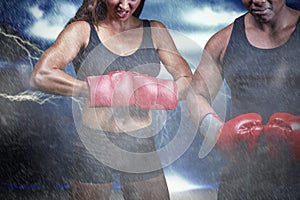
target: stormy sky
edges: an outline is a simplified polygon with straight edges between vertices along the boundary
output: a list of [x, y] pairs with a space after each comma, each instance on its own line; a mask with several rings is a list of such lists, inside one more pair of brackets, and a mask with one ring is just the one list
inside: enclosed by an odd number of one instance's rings
[[[61, 117], [60, 111], [64, 111], [64, 120], [71, 120], [70, 109], [67, 101], [58, 100], [54, 97], [44, 96], [40, 98], [40, 93], [28, 93], [28, 79], [33, 66], [45, 48], [52, 44], [55, 39], [71, 17], [73, 17], [77, 9], [81, 5], [81, 0], [51, 0], [47, 1], [37, 0], [7, 0], [0, 2], [0, 39], [0, 84], [0, 131], [5, 132], [27, 133], [24, 140], [20, 139], [18, 148], [22, 149], [24, 155], [18, 155], [23, 158], [38, 153], [43, 157], [42, 152], [51, 156], [58, 163], [67, 157], [60, 152], [65, 151], [65, 155], [69, 153], [66, 143], [69, 133], [62, 134], [64, 122], [60, 121], [52, 121], [51, 127], [47, 122]], [[145, 6], [141, 18], [158, 20], [164, 23], [174, 36], [175, 43], [181, 34], [189, 39], [195, 44], [191, 45], [178, 45], [179, 49], [190, 50], [196, 48], [198, 56], [210, 36], [233, 21], [238, 16], [246, 11], [240, 0], [146, 0]], [[198, 175], [198, 171], [206, 172], [208, 165], [203, 165], [197, 158], [200, 143], [199, 139], [192, 144], [193, 148], [189, 149], [183, 158], [169, 168], [176, 171], [195, 185], [201, 185], [206, 174]], [[300, 9], [299, 0], [287, 0], [288, 5]], [[33, 146], [28, 141], [37, 141], [34, 151], [26, 151]], [[194, 160], [194, 166], [188, 166], [187, 162], [192, 156]], [[216, 163], [216, 159], [206, 160], [206, 163]], [[37, 137], [36, 133], [41, 133], [45, 130], [45, 135]], [[216, 177], [208, 177], [208, 182], [214, 181]], [[42, 111], [48, 113], [42, 117], [38, 115]], [[41, 100], [37, 103], [32, 101], [32, 97]], [[36, 161], [40, 166], [40, 157], [36, 157]], [[178, 182], [178, 177], [172, 177], [174, 182]], [[51, 166], [47, 160], [43, 166]], [[47, 102], [41, 107], [41, 101]], [[27, 166], [25, 160], [22, 166]], [[56, 171], [50, 170], [52, 175]], [[60, 153], [56, 152], [58, 147]], [[45, 175], [49, 172], [45, 170]]]

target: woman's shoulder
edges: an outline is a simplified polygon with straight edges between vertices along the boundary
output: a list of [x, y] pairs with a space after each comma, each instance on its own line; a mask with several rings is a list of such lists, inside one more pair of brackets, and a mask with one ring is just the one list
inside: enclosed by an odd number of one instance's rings
[[74, 21], [67, 25], [65, 29], [69, 30], [70, 31], [86, 31], [90, 29], [90, 24], [88, 22], [84, 21]]
[[151, 27], [160, 28], [166, 28], [166, 27], [161, 21], [155, 20], [149, 20], [149, 21], [151, 25]]
[[65, 27], [60, 34], [60, 36], [64, 37], [79, 38], [84, 38], [85, 35], [89, 36], [90, 28], [89, 23], [84, 21], [74, 21], [76, 22], [72, 22], [65, 26]]
[[90, 26], [88, 22], [84, 21], [74, 21], [76, 22], [72, 22], [66, 26], [63, 30], [61, 34], [63, 37], [68, 38], [71, 40], [75, 40], [81, 43], [85, 43], [84, 44], [88, 41], [90, 33]]

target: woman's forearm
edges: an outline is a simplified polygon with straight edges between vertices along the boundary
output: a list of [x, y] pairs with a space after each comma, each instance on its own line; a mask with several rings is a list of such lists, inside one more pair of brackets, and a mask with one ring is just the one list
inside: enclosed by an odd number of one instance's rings
[[81, 81], [67, 74], [61, 70], [59, 69], [40, 70], [41, 70], [35, 71], [33, 72], [30, 81], [30, 86], [33, 88], [38, 89], [45, 92], [58, 95], [67, 96], [77, 96], [88, 97], [89, 92], [87, 83], [85, 81]]
[[187, 93], [190, 87], [191, 82], [192, 78], [191, 76], [183, 76], [179, 78], [175, 81], [176, 83], [178, 88], [179, 100], [185, 100], [186, 98]]

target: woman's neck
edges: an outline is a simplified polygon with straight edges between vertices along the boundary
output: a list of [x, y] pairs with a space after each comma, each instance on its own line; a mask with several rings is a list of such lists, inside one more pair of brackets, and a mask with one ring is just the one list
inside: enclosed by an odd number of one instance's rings
[[138, 28], [140, 27], [141, 23], [141, 21], [134, 17], [132, 17], [125, 21], [110, 19], [109, 17], [105, 19], [97, 24], [97, 27], [99, 27], [111, 30], [118, 33], [126, 31], [131, 29]]

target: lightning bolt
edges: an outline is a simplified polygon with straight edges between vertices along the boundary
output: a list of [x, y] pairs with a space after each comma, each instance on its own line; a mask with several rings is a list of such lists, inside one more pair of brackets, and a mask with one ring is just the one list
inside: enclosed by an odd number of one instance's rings
[[[42, 105], [46, 103], [51, 103], [49, 104], [57, 105], [53, 100], [62, 98], [61, 96], [55, 95], [51, 95], [38, 91], [27, 90], [15, 95], [12, 95], [4, 93], [0, 93], [0, 97], [8, 100], [12, 102], [16, 102], [29, 101], [37, 103], [40, 105]], [[77, 104], [79, 105], [80, 110], [82, 110], [82, 100], [81, 100], [77, 98], [71, 97], [72, 101]]]
[[27, 46], [31, 47], [31, 48], [39, 53], [43, 53], [44, 52], [37, 47], [32, 44], [28, 41], [23, 40], [21, 37], [14, 35], [5, 33], [2, 29], [1, 27], [0, 29], [0, 34], [4, 35], [6, 37], [11, 39], [16, 42], [17, 45], [27, 53], [28, 57], [28, 59], [32, 68], [30, 69], [33, 69], [33, 64], [32, 60], [38, 60], [39, 58], [35, 56], [34, 57], [26, 47]]
[[[2, 93], [0, 93], [0, 97], [7, 99], [11, 101], [33, 101], [41, 105], [47, 102], [54, 104], [53, 103], [52, 99], [53, 100], [58, 98], [58, 96], [53, 95], [49, 96], [44, 93], [35, 91], [26, 90], [26, 91], [13, 95]], [[38, 57], [34, 56], [28, 48], [29, 47], [36, 52], [40, 54], [42, 54], [44, 51], [40, 49], [28, 41], [24, 40], [20, 37], [15, 35], [6, 33], [1, 29], [0, 30], [0, 34], [1, 34], [6, 37], [9, 38], [16, 43], [16, 45], [26, 52], [27, 56], [28, 59], [32, 70], [34, 66], [33, 61], [39, 59]]]
[[[58, 99], [63, 97], [60, 96], [47, 94], [40, 91], [37, 91], [27, 90], [14, 95], [4, 93], [0, 93], [0, 97], [8, 100], [13, 102], [30, 101], [35, 102], [41, 105], [47, 103], [55, 104], [53, 100]], [[45, 52], [36, 46], [28, 41], [25, 40], [18, 36], [4, 32], [2, 28], [0, 28], [0, 34], [1, 34], [6, 37], [9, 38], [16, 43], [16, 45], [26, 52], [31, 68], [32, 71], [34, 67], [33, 61], [36, 60], [36, 61], [40, 58], [35, 56], [34, 56], [28, 48], [28, 47], [32, 49], [35, 53], [41, 54]], [[73, 102], [77, 103], [79, 105], [80, 109], [82, 109], [81, 102], [81, 100], [77, 98], [72, 98]]]
[[39, 91], [35, 91], [27, 90], [25, 91], [15, 95], [6, 94], [4, 93], [0, 93], [0, 97], [1, 97], [10, 101], [15, 102], [28, 101], [32, 101], [37, 103], [41, 105], [47, 102], [55, 105], [56, 104], [52, 101], [55, 99], [61, 98], [61, 97], [53, 95], [50, 96], [45, 94], [45, 93]]

